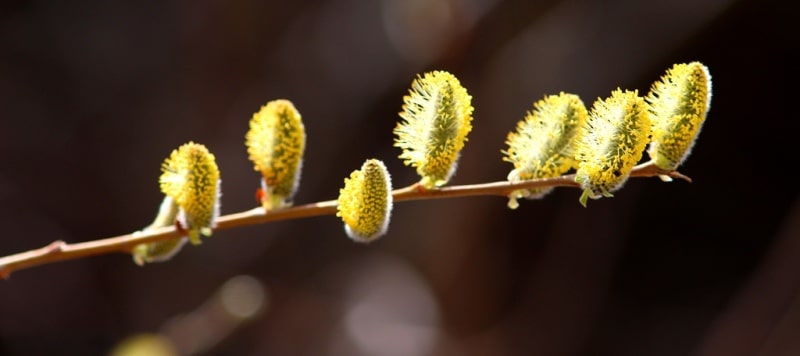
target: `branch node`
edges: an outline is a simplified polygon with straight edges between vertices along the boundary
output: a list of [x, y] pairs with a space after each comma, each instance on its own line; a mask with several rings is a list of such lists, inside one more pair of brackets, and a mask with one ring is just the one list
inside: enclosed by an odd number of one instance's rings
[[45, 247], [46, 254], [56, 254], [64, 252], [65, 248], [67, 244], [62, 240], [56, 240]]

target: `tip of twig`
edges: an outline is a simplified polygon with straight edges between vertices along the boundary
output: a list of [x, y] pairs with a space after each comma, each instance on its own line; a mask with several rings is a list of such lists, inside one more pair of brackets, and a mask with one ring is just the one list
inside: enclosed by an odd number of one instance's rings
[[689, 177], [677, 171], [671, 171], [668, 175], [669, 177], [679, 179], [692, 183], [692, 179]]

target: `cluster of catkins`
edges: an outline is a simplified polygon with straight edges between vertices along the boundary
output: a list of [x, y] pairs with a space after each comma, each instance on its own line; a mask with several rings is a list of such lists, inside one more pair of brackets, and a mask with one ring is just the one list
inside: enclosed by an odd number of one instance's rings
[[[606, 99], [597, 99], [589, 110], [577, 95], [564, 92], [546, 96], [533, 104], [533, 108], [508, 136], [502, 158], [515, 166], [506, 178], [512, 183], [560, 177], [574, 170], [574, 179], [583, 191], [579, 201], [585, 206], [589, 198], [609, 197], [624, 184], [646, 150], [652, 164], [665, 173], [674, 171], [689, 155], [707, 115], [711, 97], [711, 78], [706, 66], [698, 62], [673, 65], [653, 86], [645, 97], [639, 96], [638, 91], [616, 89]], [[472, 98], [456, 77], [445, 71], [432, 71], [414, 78], [399, 115], [401, 120], [394, 130], [396, 146], [403, 150], [399, 157], [419, 173], [418, 189], [434, 190], [447, 184], [454, 173], [462, 149], [472, 128]], [[169, 259], [188, 241], [199, 245], [201, 236], [209, 236], [219, 215], [220, 177], [214, 157], [203, 145], [190, 142], [175, 150], [163, 164], [160, 185], [165, 197], [155, 221], [142, 231], [174, 225], [184, 234], [182, 238], [138, 245], [133, 252], [134, 260], [139, 264]], [[300, 114], [289, 100], [280, 99], [269, 102], [253, 115], [245, 142], [250, 160], [262, 177], [257, 196], [265, 212], [290, 207], [299, 182], [306, 137]], [[386, 233], [392, 208], [393, 190], [390, 175], [384, 163], [377, 159], [368, 159], [345, 180], [337, 201], [337, 215], [344, 221], [346, 234], [357, 242], [370, 242]], [[518, 189], [509, 194], [509, 207], [517, 208], [519, 198], [538, 199], [554, 188]]]

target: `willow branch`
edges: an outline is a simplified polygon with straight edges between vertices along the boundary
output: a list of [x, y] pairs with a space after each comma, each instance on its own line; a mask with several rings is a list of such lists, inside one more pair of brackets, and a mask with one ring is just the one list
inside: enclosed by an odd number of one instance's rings
[[[182, 237], [181, 231], [173, 227], [163, 227], [119, 236], [72, 244], [59, 240], [40, 248], [0, 258], [0, 277], [6, 279], [12, 272], [46, 264], [104, 254], [119, 253], [130, 253], [134, 247], [140, 244], [167, 240]], [[538, 179], [514, 183], [505, 181], [468, 185], [449, 186], [431, 190], [425, 189], [417, 183], [392, 191], [394, 202], [478, 196], [494, 196], [507, 197], [516, 190], [550, 187], [580, 187], [574, 180], [574, 173], [554, 178]], [[262, 207], [222, 216], [217, 221], [216, 231], [283, 220], [288, 220], [336, 214], [337, 200], [329, 200], [265, 212]], [[633, 167], [630, 177], [650, 177], [659, 176], [685, 180], [691, 182], [690, 178], [676, 171], [664, 171], [649, 162]]]

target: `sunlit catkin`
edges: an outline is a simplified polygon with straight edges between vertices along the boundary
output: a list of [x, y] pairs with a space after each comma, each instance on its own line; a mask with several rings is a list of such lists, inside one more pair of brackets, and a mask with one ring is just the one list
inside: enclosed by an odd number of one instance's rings
[[612, 192], [622, 187], [628, 178], [633, 167], [641, 158], [650, 134], [650, 122], [645, 101], [639, 96], [637, 91], [623, 91], [617, 88], [608, 99], [594, 101], [585, 130], [576, 150], [576, 157], [579, 161], [575, 179], [582, 187], [583, 193], [580, 198], [580, 203], [585, 206], [589, 198], [612, 197]]
[[190, 142], [175, 149], [162, 165], [162, 174], [159, 179], [161, 190], [164, 194], [172, 198], [179, 207], [176, 219], [187, 232], [188, 236], [193, 244], [200, 244], [199, 235], [210, 236], [219, 214], [220, 178], [220, 173], [214, 157], [204, 145]]
[[388, 228], [393, 203], [391, 178], [383, 162], [376, 159], [369, 159], [362, 165], [361, 169], [352, 172], [349, 178], [345, 178], [345, 185], [340, 191], [338, 199], [338, 210], [336, 215], [342, 218], [347, 235], [356, 242], [371, 242], [385, 234]]
[[266, 211], [292, 205], [291, 200], [298, 188], [302, 166], [302, 161], [306, 143], [305, 129], [300, 114], [290, 100], [278, 99], [269, 102], [254, 114], [250, 122], [250, 128], [246, 135], [246, 145], [249, 158], [254, 164], [254, 169], [262, 173], [262, 191], [261, 202]]
[[433, 71], [417, 77], [412, 83], [409, 94], [404, 97], [403, 111], [399, 113], [402, 120], [395, 129], [395, 146], [402, 149], [401, 157], [406, 165], [414, 166], [421, 179], [420, 184], [427, 189], [441, 186], [447, 183], [455, 172], [458, 159], [471, 130], [472, 112], [471, 97], [455, 76], [445, 71]]
[[697, 61], [686, 64], [676, 64], [663, 75], [660, 81], [654, 83], [649, 94], [646, 98], [651, 116], [652, 132], [652, 138], [648, 150], [648, 154], [656, 166], [665, 170], [673, 170], [683, 163], [689, 155], [705, 120], [710, 107], [711, 95], [711, 77], [706, 66]]
[[[588, 113], [582, 100], [576, 95], [563, 92], [557, 95], [550, 95], [534, 103], [533, 108], [522, 121], [518, 122], [516, 131], [509, 133], [506, 142], [508, 149], [502, 152], [505, 154], [504, 160], [513, 164], [514, 168], [508, 175], [509, 182], [516, 182], [540, 178], [548, 178], [557, 177], [572, 169], [577, 168], [577, 162], [574, 158], [576, 142], [587, 121]], [[509, 207], [514, 208], [518, 207], [517, 199], [523, 197], [531, 199], [540, 198], [552, 191], [552, 187], [526, 190], [518, 190], [510, 194]]]

